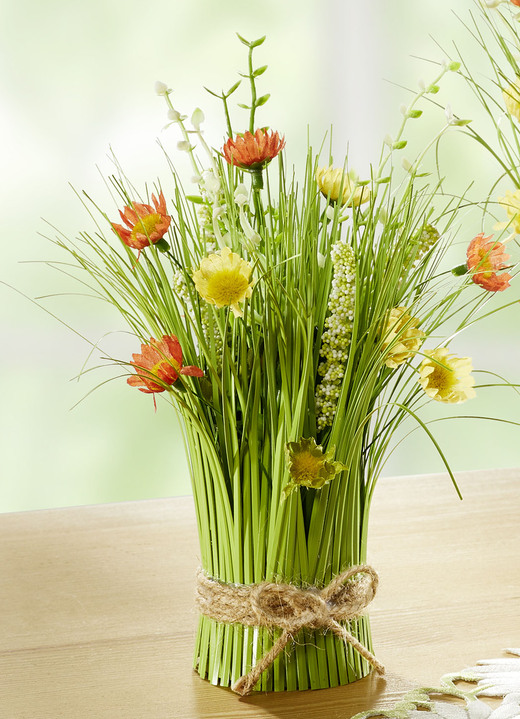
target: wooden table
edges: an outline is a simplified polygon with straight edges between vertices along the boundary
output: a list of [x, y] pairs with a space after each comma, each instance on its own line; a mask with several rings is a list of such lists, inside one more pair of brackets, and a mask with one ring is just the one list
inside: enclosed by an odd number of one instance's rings
[[502, 647], [520, 645], [520, 469], [463, 473], [457, 475], [465, 500], [460, 502], [445, 474], [382, 480], [377, 490], [371, 519], [369, 560], [380, 572], [380, 590], [371, 608], [374, 643], [378, 657], [387, 665], [385, 678], [371, 676], [351, 686], [312, 692], [257, 695], [244, 699], [202, 680], [190, 669], [196, 617], [192, 602], [193, 576], [199, 561], [191, 497], [0, 515], [0, 718], [7, 719], [191, 719], [202, 718], [239, 719], [272, 716], [282, 719], [347, 719], [363, 709], [394, 704], [407, 689], [426, 683], [437, 683], [443, 673], [459, 670], [478, 659], [501, 655]]

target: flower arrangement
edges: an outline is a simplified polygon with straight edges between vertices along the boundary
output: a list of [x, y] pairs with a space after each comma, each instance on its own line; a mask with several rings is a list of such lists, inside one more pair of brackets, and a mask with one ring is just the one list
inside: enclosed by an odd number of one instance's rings
[[[99, 208], [98, 234], [83, 234], [79, 243], [57, 239], [94, 293], [116, 306], [142, 347], [130, 360], [117, 360], [128, 375], [128, 384], [147, 394], [166, 396], [182, 418], [197, 515], [202, 567], [200, 590], [230, 592], [230, 587], [259, 614], [258, 592], [270, 591], [267, 604], [277, 602], [296, 614], [288, 625], [285, 616], [255, 623], [249, 615], [203, 610], [197, 635], [194, 666], [202, 677], [244, 693], [255, 687], [278, 691], [336, 686], [362, 677], [374, 666], [368, 618], [359, 614], [375, 590], [375, 574], [366, 566], [368, 518], [374, 488], [399, 427], [410, 420], [432, 438], [456, 487], [449, 464], [419, 411], [429, 400], [452, 405], [472, 399], [478, 387], [459, 332], [486, 315], [483, 310], [494, 293], [508, 291], [516, 270], [505, 247], [515, 247], [520, 229], [520, 163], [501, 126], [497, 137], [506, 154], [491, 150], [516, 188], [497, 201], [505, 217], [491, 236], [489, 198], [484, 203], [481, 228], [463, 226], [459, 267], [445, 266], [467, 195], [444, 195], [441, 178], [426, 172], [427, 150], [412, 161], [401, 159], [409, 126], [435, 98], [445, 74], [456, 73], [482, 94], [461, 60], [445, 61], [432, 83], [423, 85], [403, 112], [403, 122], [395, 137], [385, 137], [380, 161], [363, 180], [347, 166], [308, 150], [303, 178], [298, 182], [286, 171], [283, 151], [290, 138], [257, 123], [257, 114], [270, 98], [256, 91], [267, 66], [254, 66], [255, 52], [266, 38], [250, 41], [238, 36], [247, 49], [247, 79], [250, 89], [248, 129], [233, 130], [230, 103], [241, 82], [221, 94], [210, 92], [223, 103], [228, 138], [215, 150], [204, 139], [202, 110], [196, 108], [190, 120], [174, 106], [169, 86], [157, 82], [156, 91], [167, 102], [169, 121], [181, 135], [179, 149], [187, 152], [194, 171], [195, 193], [186, 193], [170, 157], [171, 183], [142, 198], [122, 173], [111, 181], [120, 197], [120, 224]], [[520, 102], [514, 80], [505, 90], [504, 111], [517, 141]], [[449, 109], [432, 147], [453, 127], [462, 130], [490, 150], [490, 144]], [[315, 617], [341, 593], [350, 595], [348, 609], [339, 601], [335, 615], [319, 621]], [[277, 591], [280, 586], [312, 590], [289, 599]], [[245, 685], [241, 680], [265, 656], [271, 657]], [[497, 12], [518, 40], [517, 28], [500, 7]], [[361, 585], [365, 592], [355, 612], [352, 598]], [[498, 95], [506, 76], [496, 68]], [[479, 97], [489, 109], [488, 96]]]

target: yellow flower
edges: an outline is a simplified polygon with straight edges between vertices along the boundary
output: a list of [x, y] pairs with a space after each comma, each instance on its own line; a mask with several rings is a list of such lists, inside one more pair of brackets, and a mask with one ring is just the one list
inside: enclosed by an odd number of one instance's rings
[[515, 233], [520, 234], [520, 188], [511, 193], [510, 189], [506, 191], [505, 197], [498, 198], [498, 201], [502, 207], [506, 210], [508, 218], [508, 222], [497, 223], [494, 227], [495, 230], [501, 230], [510, 227], [514, 230]]
[[370, 200], [370, 190], [365, 186], [357, 186], [347, 173], [345, 173], [339, 168], [335, 169], [331, 166], [317, 169], [316, 176], [316, 180], [319, 188], [324, 196], [335, 202], [339, 200], [340, 190], [342, 190], [341, 205], [353, 206], [357, 206]]
[[467, 357], [461, 358], [448, 354], [448, 348], [439, 348], [433, 351], [426, 353], [427, 357], [421, 364], [419, 368], [419, 382], [428, 396], [437, 401], [448, 403], [461, 403], [476, 396], [473, 388], [475, 381], [471, 374], [472, 368], [471, 359]]
[[242, 317], [243, 313], [238, 304], [251, 296], [253, 284], [250, 280], [252, 267], [238, 255], [232, 252], [230, 248], [224, 246], [219, 253], [212, 254], [202, 260], [199, 269], [193, 273], [195, 287], [203, 299], [219, 308], [229, 306], [236, 317]]
[[322, 447], [316, 444], [314, 438], [302, 438], [297, 442], [290, 442], [286, 445], [287, 461], [290, 479], [283, 491], [284, 498], [288, 496], [291, 492], [301, 486], [319, 489], [329, 482], [340, 472], [347, 468], [342, 463], [333, 460], [335, 448], [331, 447], [325, 454]]
[[409, 314], [406, 307], [395, 307], [387, 315], [383, 332], [382, 352], [386, 354], [385, 365], [394, 369], [411, 357], [415, 355], [420, 348], [426, 334], [418, 329], [419, 320]]
[[520, 81], [518, 78], [515, 83], [510, 85], [505, 89], [502, 92], [507, 112], [519, 121], [520, 121]]

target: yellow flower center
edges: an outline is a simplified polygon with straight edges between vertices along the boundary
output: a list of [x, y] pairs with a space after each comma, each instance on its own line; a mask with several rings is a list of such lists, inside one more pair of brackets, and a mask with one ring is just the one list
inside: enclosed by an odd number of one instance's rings
[[420, 376], [419, 381], [428, 396], [437, 401], [449, 403], [458, 403], [463, 402], [475, 396], [474, 385], [474, 380], [471, 375], [472, 367], [471, 359], [467, 357], [457, 357], [448, 354], [447, 348], [440, 348], [428, 353], [419, 370]]
[[242, 300], [246, 294], [249, 284], [248, 280], [238, 269], [234, 270], [223, 269], [215, 272], [207, 279], [207, 296], [211, 298], [217, 306], [222, 306], [233, 305]]
[[440, 392], [441, 394], [449, 390], [453, 387], [455, 378], [454, 371], [436, 364], [434, 367], [433, 371], [429, 376], [429, 384]]
[[313, 456], [311, 452], [307, 451], [304, 451], [297, 454], [292, 458], [291, 475], [297, 483], [311, 482], [317, 478], [323, 461], [322, 457]]
[[494, 268], [493, 263], [491, 257], [491, 253], [487, 250], [481, 248], [479, 251], [480, 260], [477, 265], [475, 269], [479, 275], [483, 275], [486, 279], [490, 278], [494, 273]]
[[131, 235], [135, 239], [137, 235], [144, 235], [149, 238], [156, 229], [157, 224], [161, 221], [161, 216], [157, 213], [151, 213], [139, 219], [134, 226]]

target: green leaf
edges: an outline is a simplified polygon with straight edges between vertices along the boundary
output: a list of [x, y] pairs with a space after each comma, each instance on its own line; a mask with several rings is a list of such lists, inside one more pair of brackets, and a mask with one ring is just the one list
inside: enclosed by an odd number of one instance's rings
[[219, 99], [222, 99], [220, 95], [216, 94], [215, 92], [204, 86], [204, 89], [211, 95]]
[[242, 43], [248, 47], [250, 47], [250, 43], [238, 33], [236, 33], [237, 36]]
[[267, 102], [270, 97], [270, 94], [268, 93], [258, 98], [258, 99], [255, 104], [256, 107], [259, 107], [263, 105]]
[[452, 274], [456, 276], [462, 276], [468, 274], [468, 268], [466, 264], [461, 264], [451, 269]]
[[259, 46], [263, 44], [266, 38], [266, 36], [265, 35], [260, 38], [251, 42], [250, 45], [251, 48], [254, 48]]
[[247, 110], [251, 109], [250, 106], [247, 105], [243, 103], [238, 103], [238, 105], [240, 108], [247, 109]]
[[411, 110], [410, 112], [409, 110], [408, 116], [409, 118], [414, 119], [418, 118], [423, 114], [422, 110]]
[[459, 119], [457, 120], [453, 120], [453, 121], [449, 123], [453, 126], [455, 126], [460, 127], [465, 126], [471, 123], [471, 119]]
[[186, 200], [195, 204], [204, 204], [204, 201], [202, 197], [195, 195], [186, 195]]
[[402, 141], [394, 142], [391, 149], [398, 150], [405, 148], [407, 144], [407, 141], [403, 140]]
[[170, 250], [170, 246], [167, 241], [163, 238], [160, 238], [155, 244], [155, 246], [159, 251], [164, 253], [169, 251]]
[[225, 95], [227, 97], [234, 93], [241, 83], [241, 80], [239, 80], [229, 89]]
[[269, 65], [266, 65], [262, 66], [253, 71], [253, 77], [255, 77], [255, 78], [260, 76], [267, 70], [268, 66]]

